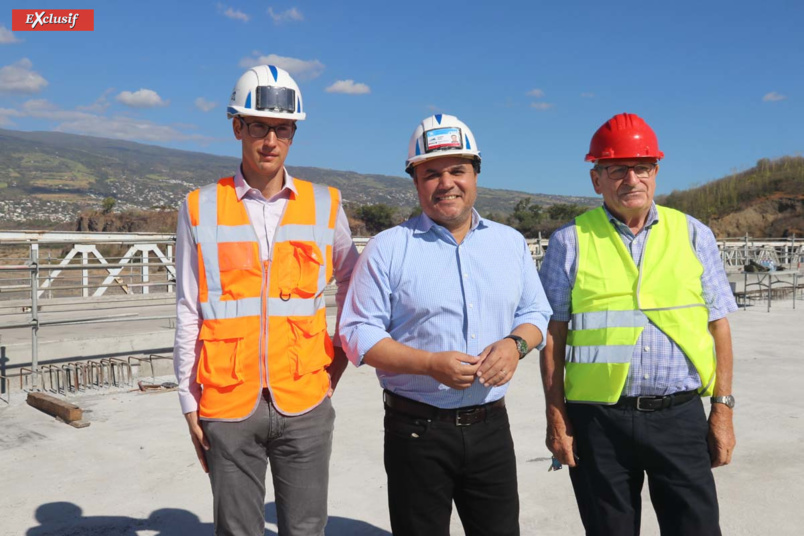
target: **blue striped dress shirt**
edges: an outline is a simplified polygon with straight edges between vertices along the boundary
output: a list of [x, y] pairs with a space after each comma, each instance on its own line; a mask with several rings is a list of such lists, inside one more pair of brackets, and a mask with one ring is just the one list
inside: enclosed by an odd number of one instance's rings
[[[623, 392], [623, 396], [664, 395], [700, 388], [701, 382], [696, 370], [680, 348], [654, 324], [649, 323], [640, 336], [634, 348], [628, 377]], [[554, 312], [552, 319], [558, 321], [569, 321], [571, 317], [571, 294], [577, 272], [577, 234], [574, 221], [559, 229], [552, 234], [540, 271], [545, 290]], [[703, 273], [701, 278], [703, 298], [709, 310], [709, 322], [720, 319], [737, 309], [712, 231], [697, 219], [687, 215], [689, 235], [696, 256], [703, 266]], [[653, 203], [647, 218], [647, 224], [635, 236], [627, 225], [613, 217], [604, 205], [610, 223], [614, 225], [637, 266], [643, 253], [648, 229], [659, 222], [658, 211]], [[672, 255], [668, 255], [666, 262], [672, 262]]]
[[[368, 243], [355, 266], [340, 321], [340, 336], [348, 356], [355, 365], [360, 365], [364, 356], [375, 344], [388, 337], [408, 346], [432, 352], [455, 351], [476, 355], [493, 342], [500, 340], [521, 324], [532, 323], [544, 334], [551, 311], [525, 240], [519, 232], [505, 225], [483, 219], [473, 210], [471, 229], [459, 246], [449, 231], [422, 214], [379, 234]], [[477, 380], [466, 390], [455, 390], [428, 376], [392, 373], [376, 370], [381, 386], [401, 396], [442, 408], [464, 407], [492, 402], [503, 397], [509, 386], [485, 387]]]

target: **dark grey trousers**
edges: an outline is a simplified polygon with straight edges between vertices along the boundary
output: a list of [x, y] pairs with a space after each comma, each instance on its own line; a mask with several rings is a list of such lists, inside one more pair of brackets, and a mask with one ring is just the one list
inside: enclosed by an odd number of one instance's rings
[[281, 415], [267, 399], [263, 398], [253, 415], [239, 422], [202, 421], [202, 427], [211, 447], [206, 454], [213, 495], [215, 536], [263, 536], [265, 528], [265, 481], [267, 465], [270, 460], [275, 496], [279, 536], [323, 536], [327, 520], [327, 500], [329, 468], [335, 413], [328, 397], [320, 405], [304, 415], [289, 417]]

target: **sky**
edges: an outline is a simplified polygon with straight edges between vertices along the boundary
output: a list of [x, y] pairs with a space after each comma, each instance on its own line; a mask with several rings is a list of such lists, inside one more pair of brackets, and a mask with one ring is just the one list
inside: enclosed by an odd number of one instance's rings
[[[301, 87], [307, 119], [300, 124], [286, 164], [403, 176], [409, 138], [420, 120], [437, 112], [455, 115], [471, 128], [483, 155], [480, 186], [559, 195], [594, 195], [584, 159], [592, 135], [607, 119], [620, 112], [638, 113], [654, 128], [665, 156], [657, 180], [657, 194], [688, 188], [753, 166], [758, 159], [802, 154], [804, 145], [804, 1], [722, 0], [658, 2], [633, 1], [493, 2], [263, 1], [123, 2], [13, 0], [0, 11], [0, 128], [65, 132], [131, 140], [173, 148], [230, 156], [241, 154], [224, 111], [238, 76], [254, 64], [271, 63], [290, 71]], [[94, 9], [94, 32], [12, 32], [12, 8]]]

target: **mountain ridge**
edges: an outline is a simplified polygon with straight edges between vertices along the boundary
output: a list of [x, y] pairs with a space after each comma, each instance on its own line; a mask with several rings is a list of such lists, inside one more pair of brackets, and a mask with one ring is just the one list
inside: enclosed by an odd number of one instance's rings
[[[174, 149], [122, 140], [55, 132], [30, 132], [0, 129], [0, 212], [7, 215], [5, 223], [27, 221], [44, 224], [73, 221], [79, 211], [100, 207], [104, 198], [114, 197], [117, 210], [135, 209], [175, 208], [189, 191], [232, 174], [239, 162], [238, 158]], [[419, 204], [410, 178], [303, 166], [288, 166], [289, 173], [303, 179], [340, 188], [345, 203], [359, 205], [383, 203], [405, 210], [411, 210]], [[601, 204], [599, 199], [586, 196], [561, 196], [479, 187], [476, 206], [481, 213], [510, 214], [519, 200], [530, 197], [534, 203], [546, 206], [561, 203], [573, 203], [589, 207]]]

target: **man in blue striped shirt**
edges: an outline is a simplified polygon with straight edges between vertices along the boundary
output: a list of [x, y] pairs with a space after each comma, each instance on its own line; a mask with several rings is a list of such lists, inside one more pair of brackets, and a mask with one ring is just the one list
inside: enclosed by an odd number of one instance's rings
[[481, 155], [470, 129], [455, 117], [437, 114], [422, 121], [410, 141], [407, 170], [413, 178], [423, 213], [378, 235], [369, 242], [355, 266], [339, 329], [348, 356], [355, 365], [368, 364], [375, 367], [385, 396], [385, 455], [391, 523], [394, 535], [448, 536], [453, 500], [468, 535], [509, 536], [519, 535], [516, 460], [503, 397], [522, 357], [532, 348], [541, 348], [550, 310], [524, 237], [512, 228], [481, 218], [474, 209]]
[[[619, 114], [602, 126], [593, 137], [587, 160], [596, 163], [590, 174], [595, 191], [603, 196], [604, 206], [583, 215], [553, 233], [540, 273], [553, 313], [541, 362], [547, 409], [547, 444], [557, 461], [570, 466], [570, 475], [587, 535], [639, 535], [642, 481], [647, 473], [651, 497], [663, 535], [719, 535], [718, 502], [711, 468], [729, 463], [734, 449], [731, 338], [727, 315], [737, 309], [711, 230], [696, 219], [654, 204], [658, 160], [663, 157], [653, 130], [635, 114]], [[708, 424], [700, 398], [705, 392], [714, 394]], [[637, 308], [625, 306], [631, 299]]]

